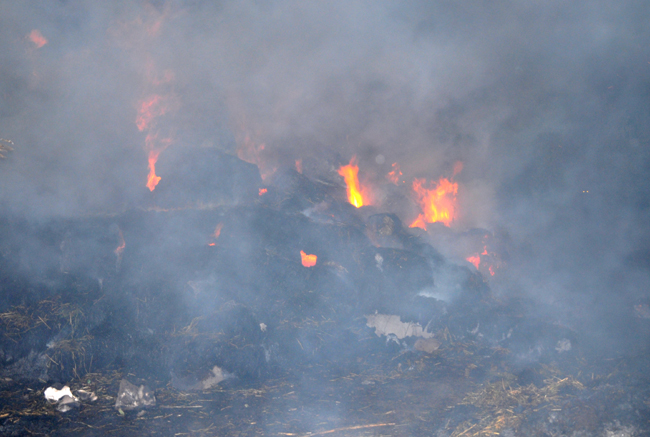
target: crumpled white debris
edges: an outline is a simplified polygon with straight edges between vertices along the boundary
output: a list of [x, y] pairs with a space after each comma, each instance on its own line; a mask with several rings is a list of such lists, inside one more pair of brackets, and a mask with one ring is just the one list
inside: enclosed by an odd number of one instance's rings
[[[44, 396], [49, 403], [56, 404], [57, 410], [64, 413], [69, 411], [72, 409], [80, 406], [79, 398], [71, 393], [70, 386], [64, 386], [61, 390], [54, 387], [48, 387], [44, 392]], [[91, 393], [95, 398], [91, 400], [97, 400], [95, 395]]]
[[44, 395], [47, 400], [52, 403], [55, 403], [65, 396], [68, 396], [76, 401], [77, 399], [72, 393], [69, 386], [65, 386], [60, 390], [53, 387], [49, 387], [44, 391]]
[[434, 334], [429, 332], [418, 323], [409, 323], [401, 322], [400, 316], [379, 314], [375, 314], [373, 315], [366, 315], [367, 322], [367, 326], [375, 329], [375, 334], [378, 336], [387, 335], [394, 335], [400, 340], [410, 336], [421, 337], [427, 339], [434, 337]]

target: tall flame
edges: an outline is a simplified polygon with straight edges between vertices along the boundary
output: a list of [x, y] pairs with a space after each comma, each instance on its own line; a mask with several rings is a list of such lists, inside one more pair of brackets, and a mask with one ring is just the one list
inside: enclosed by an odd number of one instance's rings
[[153, 191], [161, 179], [155, 172], [155, 165], [158, 159], [160, 152], [170, 145], [173, 139], [169, 138], [159, 138], [159, 132], [156, 119], [173, 109], [173, 103], [172, 99], [154, 94], [141, 102], [136, 119], [136, 125], [139, 131], [147, 133], [145, 140], [145, 147], [148, 152], [148, 164], [149, 172], [146, 185], [149, 190]]
[[364, 197], [358, 179], [358, 168], [356, 156], [353, 156], [349, 164], [339, 168], [338, 173], [344, 178], [347, 188], [348, 202], [358, 208], [364, 205]]
[[158, 151], [150, 150], [148, 159], [149, 165], [149, 173], [146, 186], [152, 191], [153, 191], [161, 179], [161, 177], [157, 176], [155, 172], [155, 165], [157, 161], [160, 152]]
[[456, 197], [458, 189], [458, 184], [442, 177], [435, 186], [433, 183], [427, 188], [425, 179], [415, 179], [413, 183], [413, 189], [417, 195], [417, 199], [422, 211], [410, 227], [419, 227], [425, 229], [427, 223], [441, 222], [447, 226], [456, 218]]

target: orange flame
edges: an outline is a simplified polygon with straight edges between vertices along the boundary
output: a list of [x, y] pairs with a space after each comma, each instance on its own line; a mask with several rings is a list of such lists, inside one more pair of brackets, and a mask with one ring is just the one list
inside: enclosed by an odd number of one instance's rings
[[470, 256], [466, 258], [466, 260], [475, 266], [477, 270], [479, 269], [481, 258], [480, 260], [480, 256], [477, 252], [475, 255]]
[[[358, 208], [364, 205], [364, 197], [363, 189], [360, 185], [358, 179], [358, 172], [359, 168], [357, 164], [356, 156], [353, 156], [349, 164], [350, 165], [343, 166], [339, 168], [338, 173], [344, 178], [347, 188], [348, 202]], [[366, 198], [366, 204], [368, 203]]]
[[213, 234], [213, 237], [216, 239], [218, 239], [220, 235], [221, 231], [223, 227], [223, 223], [218, 223]]
[[312, 267], [316, 265], [317, 261], [317, 255], [313, 254], [307, 254], [303, 251], [302, 250], [300, 251], [302, 264], [305, 267]]
[[260, 188], [259, 191], [259, 196], [263, 196], [268, 190], [265, 188]]
[[29, 33], [28, 38], [36, 47], [38, 49], [39, 49], [48, 43], [48, 40], [43, 36], [39, 30], [34, 29]]
[[162, 178], [155, 174], [155, 165], [161, 151], [171, 144], [172, 139], [168, 138], [158, 139], [159, 132], [156, 128], [156, 118], [165, 114], [172, 108], [173, 101], [155, 94], [146, 99], [141, 102], [136, 119], [136, 126], [141, 132], [146, 130], [145, 147], [149, 152], [148, 159], [148, 163], [149, 172], [146, 185], [152, 192]]
[[296, 171], [301, 174], [302, 174], [303, 171], [302, 166], [302, 159], [299, 159], [295, 160]]
[[415, 220], [409, 227], [419, 227], [426, 230], [426, 223], [441, 222], [448, 227], [456, 217], [456, 197], [458, 189], [458, 184], [445, 178], [441, 178], [438, 183], [427, 188], [425, 179], [415, 179], [413, 183], [413, 189], [416, 193], [418, 201], [423, 212]]
[[392, 171], [388, 173], [387, 177], [393, 184], [398, 185], [399, 183], [400, 178], [402, 174], [400, 167], [397, 163], [393, 163], [392, 166], [393, 170]]
[[159, 155], [159, 151], [150, 150], [148, 160], [149, 164], [149, 173], [146, 186], [152, 191], [153, 191], [161, 179], [161, 177], [157, 176], [155, 172], [155, 165], [157, 161]]

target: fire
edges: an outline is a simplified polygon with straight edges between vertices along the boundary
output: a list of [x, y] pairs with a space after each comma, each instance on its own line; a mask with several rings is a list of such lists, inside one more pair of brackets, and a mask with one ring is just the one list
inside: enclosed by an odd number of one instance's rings
[[262, 196], [267, 193], [268, 190], [265, 188], [260, 188], [259, 191], [259, 196]]
[[[486, 245], [484, 245], [484, 251], [479, 254], [478, 252], [466, 258], [467, 261], [471, 263], [475, 266], [477, 270], [485, 272], [487, 270], [492, 277], [496, 274], [496, 270], [501, 267], [501, 263], [500, 259], [497, 254], [493, 252], [489, 252]], [[491, 264], [487, 268], [485, 267], [487, 264]]]
[[161, 179], [161, 177], [157, 176], [155, 172], [155, 165], [157, 161], [159, 155], [159, 151], [150, 150], [148, 159], [149, 165], [149, 173], [146, 186], [152, 191], [153, 191]]
[[477, 252], [475, 255], [470, 256], [466, 258], [466, 260], [475, 266], [478, 271], [480, 264], [481, 261], [480, 256]]
[[359, 168], [357, 164], [356, 156], [353, 156], [349, 164], [339, 168], [338, 173], [344, 178], [347, 188], [348, 202], [358, 208], [368, 203], [366, 198], [364, 203], [364, 194], [364, 190], [360, 185], [358, 179], [358, 172]]
[[302, 163], [302, 159], [298, 159], [296, 160], [295, 161], [296, 171], [301, 174], [303, 173]]
[[213, 234], [213, 237], [216, 239], [218, 239], [220, 235], [221, 231], [223, 227], [223, 223], [218, 223]]
[[[215, 240], [219, 238], [221, 231], [223, 227], [223, 223], [218, 223], [215, 228], [214, 232], [209, 236]], [[208, 246], [215, 246], [216, 244], [215, 242], [212, 242], [208, 243]]]
[[307, 254], [303, 251], [302, 250], [300, 251], [302, 264], [305, 267], [312, 267], [316, 265], [317, 261], [317, 255], [313, 254]]
[[393, 170], [392, 171], [388, 173], [387, 177], [393, 184], [398, 185], [402, 174], [400, 167], [397, 163], [393, 163], [392, 166]]
[[28, 38], [36, 47], [38, 49], [39, 49], [48, 43], [48, 40], [43, 36], [39, 30], [34, 29], [29, 33]]
[[419, 227], [426, 230], [426, 223], [441, 222], [448, 227], [456, 217], [456, 197], [458, 189], [458, 184], [445, 178], [441, 178], [438, 183], [427, 188], [425, 179], [415, 179], [413, 183], [413, 189], [416, 193], [418, 201], [423, 212], [415, 220], [409, 227]]
[[141, 102], [136, 119], [136, 125], [139, 131], [147, 131], [145, 142], [145, 147], [148, 152], [148, 164], [149, 172], [146, 185], [152, 192], [162, 178], [155, 174], [155, 165], [158, 159], [160, 152], [170, 145], [172, 141], [171, 137], [159, 139], [159, 132], [156, 128], [156, 118], [165, 114], [173, 107], [167, 99], [155, 94]]

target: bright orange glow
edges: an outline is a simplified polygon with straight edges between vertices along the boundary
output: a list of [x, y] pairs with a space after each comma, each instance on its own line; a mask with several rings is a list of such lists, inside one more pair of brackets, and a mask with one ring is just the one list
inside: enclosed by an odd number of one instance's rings
[[317, 255], [311, 254], [307, 254], [303, 251], [302, 250], [300, 251], [302, 264], [305, 267], [312, 267], [316, 265], [317, 261]]
[[260, 188], [259, 191], [259, 196], [263, 196], [268, 190], [265, 188]]
[[216, 239], [218, 239], [220, 235], [221, 231], [223, 227], [223, 223], [218, 223], [213, 234], [213, 237]]
[[358, 171], [359, 169], [357, 163], [356, 156], [353, 156], [349, 164], [350, 165], [343, 166], [339, 168], [338, 173], [344, 178], [347, 188], [348, 202], [358, 208], [364, 205], [364, 196], [362, 193], [363, 190], [360, 186], [358, 179]]
[[299, 159], [295, 160], [296, 171], [301, 174], [302, 174], [303, 171], [302, 166], [302, 159]]
[[215, 246], [217, 244], [215, 243], [210, 243], [207, 245], [211, 246]]
[[419, 227], [426, 230], [426, 223], [441, 222], [448, 227], [456, 217], [456, 197], [458, 189], [458, 184], [451, 182], [445, 178], [441, 178], [435, 186], [433, 183], [427, 188], [425, 179], [415, 179], [413, 183], [413, 189], [416, 193], [418, 202], [423, 211], [409, 227]]
[[400, 178], [402, 175], [399, 164], [393, 162], [392, 166], [393, 170], [392, 171], [388, 173], [387, 177], [393, 184], [398, 185], [400, 180]]
[[146, 186], [152, 191], [153, 191], [161, 179], [162, 178], [155, 174], [155, 165], [158, 159], [159, 151], [150, 150], [148, 160], [149, 164], [149, 173]]
[[42, 35], [40, 31], [35, 29], [30, 32], [28, 36], [28, 39], [35, 45], [37, 49], [39, 49], [48, 43], [48, 40]]
[[470, 256], [466, 258], [466, 260], [475, 266], [477, 270], [479, 269], [480, 261], [481, 261], [480, 256], [477, 252], [475, 255]]

